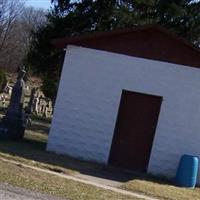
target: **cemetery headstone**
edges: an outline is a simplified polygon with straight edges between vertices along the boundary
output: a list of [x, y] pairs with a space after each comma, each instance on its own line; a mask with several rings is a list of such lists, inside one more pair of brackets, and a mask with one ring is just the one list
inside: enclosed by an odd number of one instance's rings
[[23, 108], [24, 99], [25, 87], [25, 83], [23, 79], [26, 73], [24, 69], [22, 69], [19, 73], [17, 79], [17, 80], [12, 90], [12, 92], [10, 102], [7, 110], [6, 115], [2, 120], [2, 123], [0, 136], [5, 137], [11, 139], [23, 139], [24, 135], [25, 127], [26, 123], [25, 114]]

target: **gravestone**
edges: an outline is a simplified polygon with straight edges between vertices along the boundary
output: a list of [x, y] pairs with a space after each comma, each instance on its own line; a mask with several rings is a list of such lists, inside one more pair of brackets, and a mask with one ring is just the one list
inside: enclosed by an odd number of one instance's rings
[[31, 91], [30, 99], [27, 107], [26, 113], [30, 115], [33, 111], [34, 107], [34, 102], [36, 90], [34, 87]]
[[23, 139], [24, 135], [25, 127], [26, 124], [25, 113], [23, 109], [24, 98], [25, 92], [25, 83], [23, 79], [26, 73], [24, 69], [21, 69], [21, 70], [18, 75], [17, 80], [13, 88], [9, 105], [7, 110], [6, 115], [2, 120], [1, 128], [1, 132], [0, 135], [3, 137], [11, 139], [15, 139], [20, 140], [18, 139]]

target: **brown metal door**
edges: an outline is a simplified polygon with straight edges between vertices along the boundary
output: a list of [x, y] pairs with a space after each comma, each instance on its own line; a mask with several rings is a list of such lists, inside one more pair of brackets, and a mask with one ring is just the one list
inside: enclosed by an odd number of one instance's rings
[[161, 105], [162, 101], [162, 97], [134, 92], [127, 91], [123, 90], [115, 129], [111, 148], [109, 160], [110, 164], [129, 169], [139, 171], [146, 172], [148, 165], [153, 141], [157, 123]]

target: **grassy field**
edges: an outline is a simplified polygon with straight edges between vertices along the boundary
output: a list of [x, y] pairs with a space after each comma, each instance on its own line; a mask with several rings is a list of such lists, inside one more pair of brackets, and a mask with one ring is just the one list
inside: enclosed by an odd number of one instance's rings
[[[26, 132], [24, 141], [20, 142], [10, 141], [0, 141], [0, 157], [21, 162], [29, 165], [51, 170], [55, 172], [66, 174], [75, 175], [79, 173], [94, 175], [106, 170], [113, 170], [115, 175], [121, 170], [111, 168], [101, 165], [84, 161], [80, 161], [67, 156], [58, 155], [45, 151], [47, 138], [48, 136], [49, 122], [35, 121], [31, 127]], [[11, 184], [31, 189], [32, 190], [39, 191], [58, 196], [67, 197], [71, 199], [134, 199], [132, 198], [126, 197], [112, 192], [99, 189], [95, 187], [56, 177], [56, 176], [36, 172], [30, 169], [26, 169], [20, 166], [4, 162], [0, 162], [0, 181], [7, 182]], [[131, 173], [131, 175], [126, 181], [124, 178], [124, 183], [120, 187], [125, 190], [136, 192], [161, 199], [172, 200], [200, 200], [200, 188], [193, 189], [195, 190], [189, 189], [179, 188], [169, 184], [165, 181], [142, 174], [137, 174]]]
[[[78, 200], [109, 199], [114, 200], [118, 199], [121, 200], [123, 199], [138, 200], [138, 199], [98, 188], [93, 186], [66, 179], [52, 175], [26, 168], [20, 165], [16, 165], [11, 163], [5, 162], [1, 160], [0, 165], [0, 181], [8, 183], [17, 186], [29, 189], [35, 191], [46, 193], [51, 195], [69, 199]], [[37, 122], [30, 129], [26, 131], [24, 141], [20, 142], [15, 141], [1, 140], [0, 143], [0, 157], [5, 158], [9, 160], [14, 160], [26, 164], [54, 171], [55, 172], [67, 174], [73, 174], [78, 173], [78, 170], [83, 169], [91, 170], [93, 168], [98, 167], [93, 164], [92, 165], [87, 162], [79, 161], [69, 157], [65, 156], [61, 156], [51, 153], [45, 151], [46, 146], [47, 136], [49, 125], [45, 123]]]
[[18, 161], [35, 166], [43, 168], [52, 170], [57, 172], [61, 172], [65, 174], [71, 174], [76, 173], [80, 171], [89, 171], [95, 169], [101, 168], [101, 165], [93, 164], [75, 159], [68, 156], [59, 155], [45, 151], [46, 149], [46, 145], [48, 136], [49, 124], [45, 122], [37, 121], [25, 132], [24, 140], [20, 142], [4, 140], [0, 141], [0, 155], [1, 157]]
[[182, 188], [171, 185], [164, 183], [160, 183], [148, 180], [142, 180], [136, 179], [131, 181], [130, 181], [122, 185], [121, 188], [130, 191], [132, 191], [140, 193], [145, 194], [148, 196], [156, 197], [160, 199], [169, 200], [200, 200], [200, 188], [190, 189]]
[[51, 195], [68, 199], [79, 200], [103, 200], [107, 199], [112, 200], [117, 200], [115, 199], [121, 200], [125, 199], [130, 200], [139, 200], [136, 198], [130, 197], [109, 191], [97, 188], [93, 186], [80, 183], [75, 181], [69, 180], [55, 176], [29, 169], [25, 168], [5, 162], [1, 161], [0, 168], [0, 181], [5, 182], [17, 186], [29, 189], [34, 191], [46, 193]]

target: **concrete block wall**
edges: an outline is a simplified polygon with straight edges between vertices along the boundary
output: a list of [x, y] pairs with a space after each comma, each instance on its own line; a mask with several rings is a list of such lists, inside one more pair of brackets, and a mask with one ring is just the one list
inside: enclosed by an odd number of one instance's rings
[[73, 46], [68, 46], [59, 87], [52, 124], [48, 141], [47, 150], [63, 154], [67, 154], [74, 157], [103, 163], [107, 163], [111, 146], [112, 140], [122, 89], [156, 95], [163, 96], [163, 101], [154, 140], [148, 169], [148, 173], [159, 174], [171, 177], [175, 175], [179, 159], [184, 154], [200, 155], [200, 122], [200, 69], [164, 62], [134, 57], [103, 51]]

